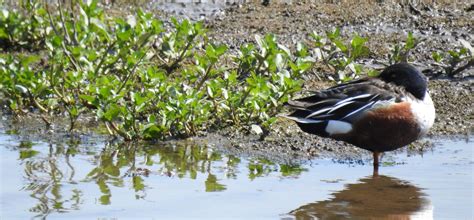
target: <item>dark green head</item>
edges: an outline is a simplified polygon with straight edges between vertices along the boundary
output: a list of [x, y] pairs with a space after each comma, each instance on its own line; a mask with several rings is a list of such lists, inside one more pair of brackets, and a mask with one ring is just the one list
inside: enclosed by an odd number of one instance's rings
[[392, 83], [398, 86], [404, 87], [406, 91], [410, 93], [418, 99], [423, 100], [427, 90], [427, 80], [425, 76], [418, 70], [413, 66], [409, 64], [405, 63], [399, 63], [390, 66], [385, 69], [379, 76], [379, 78], [386, 82]]

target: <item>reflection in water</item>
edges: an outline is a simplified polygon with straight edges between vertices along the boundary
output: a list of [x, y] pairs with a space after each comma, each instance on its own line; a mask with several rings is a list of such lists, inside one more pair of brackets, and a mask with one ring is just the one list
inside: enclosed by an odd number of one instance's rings
[[[113, 204], [112, 188], [116, 187], [123, 188], [130, 185], [135, 199], [145, 199], [147, 190], [153, 187], [147, 186], [147, 177], [164, 178], [184, 178], [203, 181], [203, 192], [217, 192], [226, 190], [227, 186], [218, 181], [225, 179], [235, 179], [239, 170], [239, 166], [242, 162], [240, 158], [232, 155], [224, 155], [206, 146], [183, 144], [168, 146], [146, 146], [134, 144], [106, 144], [102, 148], [91, 146], [82, 146], [72, 142], [65, 144], [34, 144], [30, 142], [22, 142], [15, 146], [9, 146], [10, 150], [19, 152], [19, 160], [24, 169], [24, 175], [25, 184], [21, 189], [28, 192], [36, 200], [35, 205], [28, 210], [37, 214], [36, 217], [45, 218], [52, 213], [61, 213], [79, 209], [82, 204], [92, 197], [98, 204], [105, 205]], [[266, 176], [272, 173], [276, 173], [283, 178], [294, 177], [307, 170], [296, 165], [276, 164], [270, 161], [262, 159], [253, 159], [245, 162], [248, 169], [248, 178], [253, 179]], [[101, 194], [97, 195], [82, 189], [81, 184], [87, 184], [94, 183]]]
[[300, 207], [290, 213], [297, 219], [344, 219], [348, 218], [353, 219], [413, 219], [417, 217], [424, 219], [433, 219], [432, 209], [429, 209], [429, 202], [419, 188], [408, 183], [392, 177], [384, 176], [378, 176], [376, 177], [369, 177], [361, 179], [359, 183], [352, 184], [348, 184], [344, 190], [334, 193], [332, 199], [308, 204]]
[[[39, 201], [36, 205], [30, 208], [30, 212], [38, 213], [38, 217], [44, 217], [53, 212], [65, 212], [71, 210], [77, 210], [81, 201], [81, 192], [73, 188], [66, 192], [62, 188], [62, 182], [66, 182], [73, 183], [73, 179], [75, 174], [75, 170], [70, 163], [70, 154], [77, 145], [71, 144], [70, 148], [66, 148], [62, 145], [53, 146], [52, 144], [47, 145], [47, 149], [43, 148], [43, 156], [40, 151], [33, 150], [34, 143], [27, 141], [22, 141], [15, 147], [19, 152], [19, 158], [24, 166], [24, 177], [28, 180], [27, 184], [23, 186], [23, 190], [30, 191], [30, 196]], [[65, 167], [58, 166], [59, 159], [63, 161]]]

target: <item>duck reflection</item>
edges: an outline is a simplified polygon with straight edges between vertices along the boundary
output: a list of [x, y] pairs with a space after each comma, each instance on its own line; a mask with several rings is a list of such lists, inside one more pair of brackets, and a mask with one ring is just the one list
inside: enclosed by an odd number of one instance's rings
[[358, 183], [352, 184], [348, 184], [344, 190], [332, 194], [333, 198], [329, 200], [312, 203], [302, 206], [290, 212], [296, 219], [393, 219], [401, 220], [406, 219], [433, 219], [432, 210], [427, 199], [420, 189], [406, 181], [403, 181], [392, 177], [380, 175], [381, 176], [373, 176], [360, 179]]

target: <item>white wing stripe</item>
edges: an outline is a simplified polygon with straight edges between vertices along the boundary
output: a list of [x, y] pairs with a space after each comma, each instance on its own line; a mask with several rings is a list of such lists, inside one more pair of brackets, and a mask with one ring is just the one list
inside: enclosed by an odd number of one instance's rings
[[306, 118], [310, 118], [314, 116], [316, 116], [320, 114], [328, 112], [327, 113], [327, 114], [331, 113], [344, 106], [354, 103], [355, 102], [351, 100], [366, 98], [372, 96], [372, 94], [362, 94], [364, 95], [360, 95], [342, 100], [338, 102], [334, 105], [331, 107], [321, 109], [312, 113], [307, 116], [306, 117]]
[[336, 105], [342, 104], [342, 103], [350, 101], [357, 99], [366, 98], [372, 96], [372, 94], [362, 94], [364, 95], [360, 95], [352, 97], [345, 99], [342, 100], [335, 104]]
[[318, 115], [325, 112], [329, 111], [333, 108], [323, 108], [323, 109], [316, 111], [307, 116], [306, 117], [306, 118], [310, 118], [316, 115]]
[[342, 118], [343, 119], [344, 119], [361, 111], [373, 104], [376, 102], [374, 101], [372, 101], [365, 105], [360, 108], [356, 109], [358, 110], [353, 111]]
[[393, 99], [385, 100], [380, 100], [375, 102], [373, 107], [376, 108], [385, 107], [391, 104], [395, 103], [395, 98], [391, 98]]
[[372, 101], [380, 95], [381, 94], [376, 94], [376, 95], [372, 97], [369, 101]]
[[293, 120], [300, 123], [308, 124], [315, 123], [320, 123], [325, 121], [320, 120], [316, 120], [304, 118], [295, 117], [283, 115], [282, 116], [291, 120]]
[[342, 103], [333, 107], [328, 113], [331, 113], [336, 110], [347, 105], [354, 103], [354, 101], [350, 101], [348, 102]]

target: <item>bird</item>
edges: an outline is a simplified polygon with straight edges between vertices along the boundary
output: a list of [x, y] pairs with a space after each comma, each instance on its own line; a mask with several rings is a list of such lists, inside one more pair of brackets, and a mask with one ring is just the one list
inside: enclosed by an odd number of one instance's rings
[[435, 116], [435, 108], [428, 90], [428, 80], [417, 68], [407, 63], [399, 63], [388, 66], [376, 77], [368, 77], [344, 83], [319, 91], [314, 91], [309, 96], [289, 101], [285, 104], [293, 109], [292, 113], [283, 116], [296, 122], [300, 129], [304, 132], [349, 143], [355, 146], [373, 152], [373, 161], [374, 175], [378, 175], [379, 155], [384, 152], [395, 150], [411, 143], [425, 135], [434, 124]]

